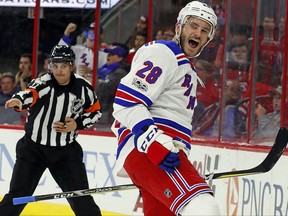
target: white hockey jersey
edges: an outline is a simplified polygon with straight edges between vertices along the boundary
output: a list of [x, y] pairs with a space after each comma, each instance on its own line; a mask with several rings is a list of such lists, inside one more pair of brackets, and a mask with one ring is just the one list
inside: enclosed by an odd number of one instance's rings
[[[71, 46], [71, 47], [75, 54], [75, 65], [77, 66], [81, 65], [85, 65], [88, 67], [92, 70], [93, 68], [93, 59], [94, 57], [93, 50], [83, 45], [73, 45], [75, 46]], [[65, 41], [65, 38], [61, 38], [58, 44], [61, 45], [70, 45], [69, 41]], [[79, 73], [78, 68], [76, 72], [78, 75]]]
[[191, 64], [185, 55], [175, 42], [171, 41], [161, 41], [151, 42], [141, 47], [134, 56], [130, 72], [121, 81], [118, 87], [115, 98], [113, 115], [115, 119], [112, 129], [118, 139], [117, 164], [116, 169], [121, 169], [127, 156], [134, 148], [134, 135], [143, 127], [149, 125], [154, 124], [162, 130], [176, 135], [189, 143], [190, 143], [192, 128], [191, 122], [196, 102], [197, 76], [195, 68], [191, 68]]

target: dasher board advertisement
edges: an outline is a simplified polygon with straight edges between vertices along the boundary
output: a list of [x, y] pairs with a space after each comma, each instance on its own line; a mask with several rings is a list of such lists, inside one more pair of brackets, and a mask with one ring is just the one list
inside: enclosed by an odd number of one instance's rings
[[[40, 7], [55, 8], [74, 8], [91, 9], [96, 8], [96, 6], [97, 0], [40, 0]], [[35, 7], [36, 3], [36, 0], [0, 0], [0, 7], [4, 6], [7, 7]], [[101, 0], [101, 8], [104, 9], [108, 9], [113, 7], [120, 0]]]
[[[221, 215], [233, 216], [240, 215], [287, 215], [288, 209], [288, 191], [287, 186], [288, 172], [286, 172], [286, 166], [288, 163], [287, 151], [280, 158], [271, 171], [266, 173], [246, 176], [240, 176], [222, 179], [216, 179], [207, 181], [214, 191], [216, 200], [220, 207]], [[86, 166], [86, 170], [89, 182], [89, 189], [128, 184], [132, 183], [129, 178], [121, 178], [117, 176], [115, 168], [115, 163], [117, 148], [117, 141], [115, 137], [111, 136], [99, 136], [87, 134], [80, 134], [77, 140], [83, 148], [83, 160]], [[226, 147], [218, 147], [193, 144], [191, 153], [189, 157], [190, 161], [201, 175], [237, 170], [242, 170], [251, 168], [261, 163], [267, 155], [269, 151], [261, 151], [261, 147], [256, 150], [247, 150], [239, 145], [231, 144]], [[139, 194], [138, 188], [125, 191], [116, 191], [104, 193], [97, 193], [92, 195], [95, 201], [103, 211], [123, 215], [143, 216], [143, 201]], [[15, 149], [17, 141], [24, 135], [24, 130], [8, 129], [0, 129], [0, 201], [9, 189], [9, 185], [15, 160]], [[41, 195], [62, 192], [48, 171], [46, 171], [43, 175], [36, 189], [34, 195]], [[37, 208], [45, 204], [50, 206], [46, 211], [48, 216], [52, 207], [57, 208], [57, 212], [60, 212], [60, 205], [70, 208], [65, 198], [35, 202]], [[73, 216], [67, 213], [57, 215], [61, 216]], [[107, 216], [112, 214], [103, 214], [103, 216]], [[27, 212], [27, 216], [31, 212]]]

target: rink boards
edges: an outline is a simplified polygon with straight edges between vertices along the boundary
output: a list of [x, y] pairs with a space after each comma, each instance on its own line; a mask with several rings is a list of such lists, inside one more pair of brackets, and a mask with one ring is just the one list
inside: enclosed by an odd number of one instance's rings
[[[215, 196], [221, 208], [221, 215], [287, 215], [288, 209], [288, 199], [287, 186], [288, 172], [284, 169], [288, 163], [288, 158], [285, 152], [273, 169], [268, 173], [249, 176], [238, 177], [208, 181], [215, 192]], [[104, 187], [131, 183], [130, 179], [117, 177], [115, 173], [116, 138], [112, 136], [100, 136], [80, 134], [78, 138], [79, 143], [83, 146], [84, 154], [84, 160], [89, 180], [90, 188]], [[252, 151], [245, 148], [241, 148], [236, 145], [225, 148], [199, 145], [193, 145], [190, 157], [191, 161], [196, 167], [200, 174], [216, 173], [233, 170], [248, 169], [258, 165], [265, 157], [268, 150], [264, 151]], [[103, 211], [103, 215], [142, 215], [142, 201], [136, 188], [128, 191], [117, 191], [93, 195], [94, 199]], [[15, 160], [15, 147], [18, 140], [24, 134], [23, 130], [9, 129], [0, 129], [0, 198], [8, 191], [11, 175]], [[73, 214], [65, 199], [58, 199], [29, 204], [21, 215], [54, 215], [53, 212], [58, 215], [68, 216]], [[36, 190], [34, 195], [38, 195], [61, 192], [59, 188], [47, 170], [42, 177]]]

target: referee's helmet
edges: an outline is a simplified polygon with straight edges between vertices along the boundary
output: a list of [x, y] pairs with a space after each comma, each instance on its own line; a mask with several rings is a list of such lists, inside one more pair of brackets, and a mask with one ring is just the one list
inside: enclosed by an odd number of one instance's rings
[[52, 48], [49, 59], [49, 62], [53, 63], [54, 62], [72, 62], [70, 63], [74, 64], [75, 58], [75, 54], [71, 48], [70, 46], [66, 45], [57, 45]]

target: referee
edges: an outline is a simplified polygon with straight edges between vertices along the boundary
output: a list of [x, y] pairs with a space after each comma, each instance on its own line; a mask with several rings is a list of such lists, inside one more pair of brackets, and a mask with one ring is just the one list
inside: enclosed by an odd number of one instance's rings
[[[78, 75], [74, 74], [75, 60], [75, 55], [70, 46], [62, 45], [57, 45], [52, 49], [49, 60], [49, 72], [39, 78], [34, 79], [28, 86], [26, 90], [22, 91], [13, 95], [11, 99], [6, 102], [5, 107], [12, 107], [16, 110], [28, 109], [29, 112], [25, 126], [25, 136], [19, 140], [16, 147], [16, 162], [13, 171], [9, 192], [4, 197], [0, 205], [0, 213], [8, 216], [19, 216], [26, 204], [13, 206], [12, 201], [13, 197], [31, 196], [33, 193], [45, 169], [48, 168], [52, 176], [63, 191], [69, 191], [85, 189], [89, 188], [88, 183], [85, 166], [82, 160], [83, 156], [83, 152], [82, 148], [76, 140], [78, 134], [78, 130], [87, 128], [93, 125], [101, 117], [100, 106], [92, 86], [85, 79]], [[100, 216], [101, 213], [92, 196], [84, 196], [67, 200], [76, 216]]]

